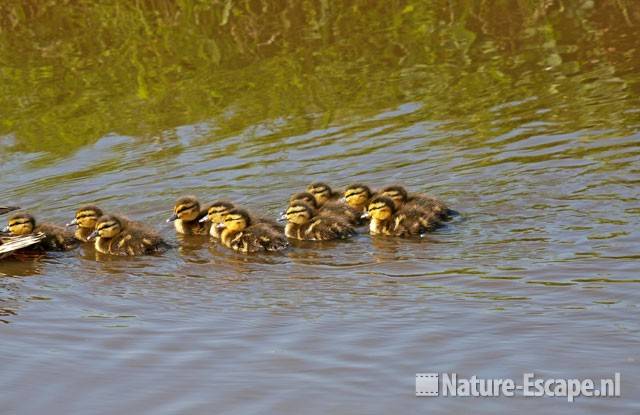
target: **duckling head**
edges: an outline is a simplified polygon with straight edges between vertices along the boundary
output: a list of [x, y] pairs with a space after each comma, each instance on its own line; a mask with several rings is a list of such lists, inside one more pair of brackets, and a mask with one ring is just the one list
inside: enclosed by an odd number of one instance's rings
[[94, 232], [87, 237], [87, 240], [90, 240], [98, 236], [104, 239], [109, 239], [114, 237], [118, 235], [123, 229], [123, 225], [120, 219], [114, 216], [110, 215], [106, 215], [101, 217], [96, 223]]
[[314, 195], [308, 192], [301, 192], [292, 195], [289, 200], [290, 204], [297, 201], [301, 201], [309, 205], [315, 209], [319, 208], [318, 207], [318, 204]]
[[240, 209], [233, 209], [224, 216], [224, 222], [220, 224], [220, 228], [226, 229], [232, 232], [240, 232], [251, 225], [251, 220], [250, 216], [246, 210]]
[[357, 209], [363, 209], [367, 207], [367, 204], [373, 195], [373, 193], [369, 187], [365, 185], [359, 184], [353, 184], [346, 188], [343, 194], [345, 202], [350, 206]]
[[200, 206], [199, 202], [196, 197], [192, 196], [186, 196], [178, 199], [174, 206], [174, 212], [172, 216], [166, 222], [172, 222], [178, 219], [188, 222], [191, 221], [196, 220], [200, 212]]
[[380, 191], [380, 195], [388, 197], [393, 201], [396, 209], [398, 209], [404, 205], [408, 199], [408, 194], [405, 188], [401, 186], [395, 185], [386, 187]]
[[391, 198], [384, 196], [375, 196], [370, 202], [367, 208], [367, 213], [370, 218], [380, 221], [384, 221], [388, 220], [393, 216], [396, 211], [395, 203]]
[[98, 220], [103, 214], [102, 210], [96, 206], [91, 205], [87, 205], [80, 208], [76, 212], [74, 220], [65, 225], [68, 227], [77, 225], [79, 228], [94, 229], [96, 224]]
[[315, 182], [306, 187], [307, 192], [313, 195], [315, 199], [318, 206], [321, 207], [326, 202], [330, 199], [333, 193], [332, 189], [326, 183], [320, 182]]
[[292, 203], [284, 214], [284, 217], [288, 222], [300, 225], [307, 223], [316, 215], [315, 209], [310, 205], [304, 202], [299, 200]]
[[226, 215], [236, 207], [232, 203], [227, 201], [217, 201], [209, 206], [207, 216], [203, 217], [199, 222], [206, 222], [210, 221], [214, 223], [223, 223]]
[[31, 234], [35, 228], [36, 224], [36, 220], [32, 215], [25, 213], [19, 213], [14, 215], [9, 219], [8, 224], [4, 229], [4, 231], [8, 231], [12, 235], [16, 236], [25, 235]]

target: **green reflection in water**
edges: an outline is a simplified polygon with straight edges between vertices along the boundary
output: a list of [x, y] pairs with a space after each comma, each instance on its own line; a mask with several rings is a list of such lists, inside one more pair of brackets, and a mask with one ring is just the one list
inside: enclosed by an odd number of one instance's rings
[[612, 283], [617, 284], [636, 283], [640, 283], [640, 279], [621, 279], [601, 278], [577, 278], [579, 279], [575, 279], [572, 281], [579, 282], [595, 282]]
[[255, 124], [286, 120], [287, 134], [298, 134], [355, 117], [365, 117], [407, 102], [419, 103], [413, 120], [453, 121], [438, 128], [470, 131], [471, 140], [483, 141], [534, 121], [554, 132], [596, 129], [602, 134], [631, 132], [638, 127], [639, 55], [637, 45], [640, 10], [634, 0], [504, 1], [366, 1], [362, 0], [278, 2], [265, 0], [178, 1], [174, 2], [114, 0], [106, 2], [52, 0], [47, 2], [32, 0], [0, 4], [0, 135], [10, 135], [8, 148], [13, 151], [43, 151], [63, 156], [111, 132], [133, 136], [152, 137], [178, 126], [207, 121], [216, 128], [209, 135], [218, 137], [236, 134]]
[[[528, 284], [534, 284], [547, 286], [554, 287], [560, 287], [571, 286], [577, 284], [574, 282], [566, 282], [550, 281], [546, 281], [530, 280], [532, 281], [527, 281]], [[577, 281], [579, 280], [575, 280], [573, 281]]]

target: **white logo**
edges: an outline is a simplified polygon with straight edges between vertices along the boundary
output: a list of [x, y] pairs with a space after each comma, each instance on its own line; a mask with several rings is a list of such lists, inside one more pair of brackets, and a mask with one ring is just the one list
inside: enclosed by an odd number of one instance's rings
[[479, 378], [474, 375], [469, 378], [459, 378], [456, 373], [442, 373], [441, 383], [439, 373], [420, 373], [416, 374], [415, 388], [416, 396], [439, 396], [468, 397], [512, 397], [518, 393], [523, 396], [530, 397], [566, 397], [569, 402], [573, 402], [575, 398], [580, 396], [589, 397], [621, 397], [621, 376], [617, 371], [612, 378], [604, 378], [597, 381], [590, 379], [552, 379], [536, 378], [534, 373], [524, 373], [520, 385], [512, 379], [491, 379]]
[[439, 385], [438, 381], [439, 375], [436, 373], [420, 373], [416, 375], [416, 396], [438, 396], [439, 390]]

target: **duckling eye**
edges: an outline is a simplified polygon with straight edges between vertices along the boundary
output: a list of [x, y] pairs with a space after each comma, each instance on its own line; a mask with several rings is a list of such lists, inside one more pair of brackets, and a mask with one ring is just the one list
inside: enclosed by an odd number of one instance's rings
[[357, 195], [365, 193], [364, 192], [364, 190], [360, 189], [356, 190], [354, 190], [345, 194], [345, 198], [350, 198]]
[[10, 228], [13, 227], [21, 225], [27, 224], [30, 222], [28, 221], [16, 221], [14, 222], [10, 222], [9, 225]]
[[180, 205], [182, 206], [178, 206], [177, 210], [176, 208], [176, 213], [181, 213], [187, 210], [189, 210], [195, 207], [195, 205]]
[[99, 231], [110, 228], [116, 226], [116, 223], [106, 223], [98, 227], [98, 229]]

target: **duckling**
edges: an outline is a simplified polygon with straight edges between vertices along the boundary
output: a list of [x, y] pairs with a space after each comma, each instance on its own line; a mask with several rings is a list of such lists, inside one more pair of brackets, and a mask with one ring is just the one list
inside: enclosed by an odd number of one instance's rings
[[166, 222], [174, 222], [175, 229], [178, 233], [188, 235], [207, 235], [210, 230], [210, 223], [206, 222], [201, 222], [200, 220], [207, 215], [207, 211], [200, 208], [200, 204], [196, 197], [192, 196], [186, 196], [178, 199], [174, 206], [174, 214]]
[[[211, 221], [210, 234], [213, 238], [218, 239], [220, 238], [220, 231], [217, 225], [218, 225], [224, 222], [224, 216], [237, 207], [232, 202], [226, 201], [217, 201], [212, 203], [207, 210], [207, 215], [199, 220], [202, 222]], [[250, 215], [252, 217], [252, 221], [257, 224], [264, 224], [272, 227], [276, 231], [280, 233], [284, 232], [284, 227], [272, 219]]]
[[366, 212], [370, 200], [375, 194], [368, 186], [361, 184], [353, 184], [346, 187], [343, 193], [343, 198], [347, 204], [358, 211], [362, 213]]
[[36, 247], [46, 251], [64, 251], [72, 249], [77, 246], [77, 241], [72, 234], [62, 227], [51, 224], [40, 224], [36, 226], [36, 220], [32, 215], [25, 213], [19, 213], [12, 216], [8, 221], [8, 225], [4, 230], [9, 232], [13, 236], [21, 236], [41, 233], [45, 235], [43, 239]]
[[338, 201], [341, 197], [340, 193], [333, 191], [330, 186], [325, 183], [321, 182], [314, 182], [307, 186], [306, 191], [314, 196], [315, 199], [319, 208], [323, 207], [326, 202], [333, 201]]
[[320, 207], [315, 197], [309, 192], [294, 193], [290, 198], [290, 203], [297, 201], [301, 201], [306, 203], [317, 210], [317, 214], [321, 216], [330, 216], [339, 218], [354, 226], [358, 226], [363, 224], [362, 217], [362, 213], [343, 202], [328, 200]]
[[95, 226], [99, 218], [103, 215], [103, 211], [96, 206], [90, 205], [86, 205], [77, 210], [74, 218], [70, 223], [66, 224], [67, 227], [78, 226], [74, 233], [75, 238], [83, 242], [88, 242], [87, 237], [95, 230]]
[[438, 227], [440, 223], [437, 216], [434, 212], [425, 213], [424, 211], [411, 206], [406, 206], [398, 210], [394, 202], [391, 198], [384, 196], [376, 196], [370, 201], [366, 215], [370, 217], [370, 235], [381, 235], [405, 237], [418, 236], [423, 236], [425, 233]]
[[20, 209], [19, 207], [11, 206], [0, 206], [0, 214], [3, 214]]
[[392, 199], [397, 209], [401, 209], [405, 206], [425, 211], [425, 213], [433, 212], [439, 219], [446, 219], [455, 214], [456, 212], [450, 209], [441, 201], [430, 195], [417, 193], [409, 194], [404, 187], [396, 185], [386, 187], [379, 192], [380, 195], [388, 197]]
[[206, 222], [210, 222], [210, 229], [209, 234], [215, 239], [220, 239], [220, 230], [218, 226], [224, 222], [224, 216], [228, 213], [235, 208], [234, 204], [228, 201], [221, 200], [213, 203], [209, 206], [207, 210], [207, 215], [198, 220], [202, 223]]
[[42, 233], [33, 233], [35, 234], [16, 236], [0, 236], [0, 259], [6, 258], [17, 251], [24, 248], [35, 245], [41, 242], [46, 236]]
[[283, 233], [277, 230], [268, 224], [264, 223], [254, 223], [246, 210], [236, 208], [228, 212], [224, 217], [224, 221], [218, 225], [222, 229], [220, 233], [220, 239], [223, 245], [236, 251], [244, 253], [253, 253], [267, 251], [276, 251], [284, 249], [288, 246], [288, 242]]
[[95, 248], [99, 253], [121, 256], [134, 256], [150, 254], [161, 252], [170, 247], [162, 238], [153, 231], [139, 225], [131, 226], [127, 220], [118, 216], [112, 215], [104, 215], [96, 222], [95, 229], [87, 238], [90, 241], [95, 238]]
[[288, 220], [285, 229], [285, 234], [288, 238], [303, 240], [313, 240], [317, 241], [326, 240], [345, 239], [355, 234], [355, 229], [346, 221], [338, 217], [327, 215], [319, 215], [317, 210], [312, 206], [302, 201], [294, 201], [283, 215], [283, 219]]

